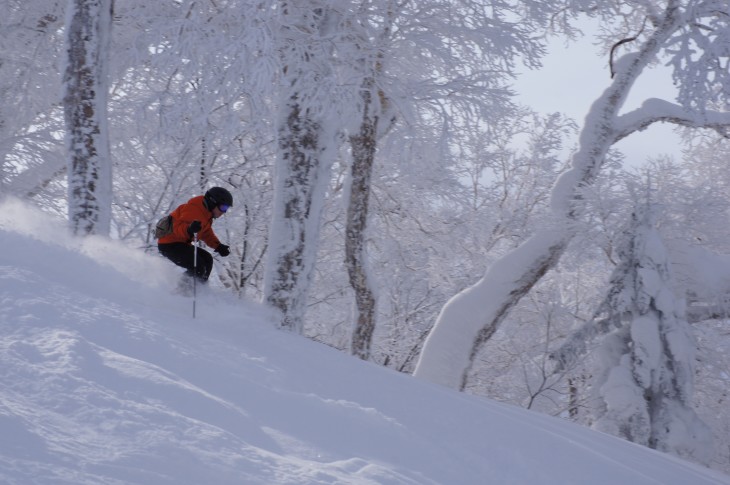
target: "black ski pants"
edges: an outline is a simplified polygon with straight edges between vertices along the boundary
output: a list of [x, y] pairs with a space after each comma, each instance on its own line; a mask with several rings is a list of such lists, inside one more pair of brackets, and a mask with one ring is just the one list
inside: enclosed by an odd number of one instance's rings
[[158, 244], [158, 249], [161, 254], [177, 265], [186, 269], [188, 274], [192, 276], [194, 275], [202, 281], [207, 281], [213, 266], [213, 257], [209, 252], [199, 247], [197, 249], [197, 264], [194, 264], [194, 256], [195, 246], [185, 243], [169, 243], [167, 244]]

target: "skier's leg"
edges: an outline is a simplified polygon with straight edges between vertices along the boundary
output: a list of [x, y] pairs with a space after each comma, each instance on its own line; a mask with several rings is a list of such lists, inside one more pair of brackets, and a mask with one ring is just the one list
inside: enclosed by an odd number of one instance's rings
[[160, 253], [178, 266], [185, 268], [190, 275], [193, 275], [194, 261], [194, 247], [188, 244], [182, 243], [171, 243], [167, 244], [159, 244], [158, 247]]
[[203, 282], [207, 281], [212, 270], [213, 264], [213, 257], [208, 251], [198, 248], [197, 261], [197, 277]]
[[213, 257], [209, 252], [199, 247], [197, 249], [197, 264], [195, 264], [195, 247], [191, 245], [183, 243], [171, 243], [169, 244], [159, 244], [158, 248], [161, 254], [177, 265], [186, 269], [187, 274], [191, 276], [196, 275], [200, 281], [206, 282], [213, 268]]

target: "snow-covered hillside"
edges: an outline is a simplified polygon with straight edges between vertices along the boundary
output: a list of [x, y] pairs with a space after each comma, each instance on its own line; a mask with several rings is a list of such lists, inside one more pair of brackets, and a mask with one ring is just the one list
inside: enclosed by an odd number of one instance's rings
[[678, 484], [730, 484], [730, 477], [554, 418], [459, 393], [372, 365], [305, 339], [274, 329], [265, 310], [256, 304], [234, 301], [214, 288], [199, 296], [196, 319], [191, 319], [192, 301], [172, 294], [179, 272], [161, 259], [114, 241], [92, 238], [80, 240], [68, 236], [62, 223], [16, 200], [0, 201], [0, 484], [52, 484], [219, 484], [419, 484], [469, 485], [474, 484]]

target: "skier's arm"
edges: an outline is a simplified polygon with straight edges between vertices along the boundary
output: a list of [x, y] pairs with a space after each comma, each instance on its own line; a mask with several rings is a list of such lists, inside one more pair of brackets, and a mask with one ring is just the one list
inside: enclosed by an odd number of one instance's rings
[[208, 225], [203, 227], [202, 231], [199, 234], [199, 239], [205, 242], [205, 244], [214, 250], [221, 244], [219, 240], [213, 231], [211, 226]]

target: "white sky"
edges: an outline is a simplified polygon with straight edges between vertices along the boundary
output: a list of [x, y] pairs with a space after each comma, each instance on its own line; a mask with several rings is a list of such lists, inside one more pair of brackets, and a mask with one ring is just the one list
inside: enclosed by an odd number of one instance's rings
[[[583, 39], [565, 46], [562, 40], [551, 42], [549, 53], [544, 59], [542, 69], [535, 71], [526, 70], [515, 83], [515, 89], [520, 95], [518, 99], [523, 103], [542, 113], [562, 112], [574, 119], [580, 126], [592, 103], [610, 83], [610, 77], [607, 57], [599, 57], [597, 48], [591, 44], [589, 35]], [[616, 145], [627, 157], [627, 164], [640, 165], [649, 157], [665, 154], [680, 156], [680, 147], [678, 137], [669, 125], [657, 123], [643, 132], [631, 135]], [[670, 101], [674, 100], [674, 90], [669, 69], [659, 66], [640, 76], [627, 102], [624, 111], [636, 108], [648, 97], [659, 97]]]

